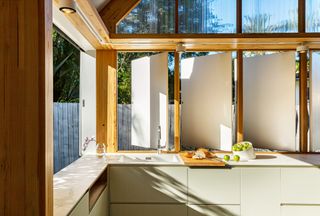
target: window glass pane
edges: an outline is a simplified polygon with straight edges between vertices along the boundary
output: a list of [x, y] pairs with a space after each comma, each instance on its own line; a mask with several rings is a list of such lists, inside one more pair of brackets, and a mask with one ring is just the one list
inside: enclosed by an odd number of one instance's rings
[[179, 0], [179, 29], [180, 33], [234, 33], [236, 30], [236, 0]]
[[175, 25], [174, 17], [175, 9], [175, 0], [142, 0], [135, 9], [134, 9], [118, 24], [117, 29], [117, 33], [133, 33], [137, 34], [150, 33], [174, 33]]
[[174, 58], [173, 53], [150, 53], [118, 52], [118, 104], [117, 108], [118, 114], [118, 150], [141, 150], [172, 149], [173, 147], [173, 94], [173, 80]]
[[307, 0], [306, 3], [306, 31], [309, 32], [320, 32], [320, 0]]
[[242, 31], [245, 33], [258, 33], [291, 32], [298, 32], [298, 1], [296, 0], [243, 0]]
[[55, 28], [53, 28], [53, 68], [54, 72], [53, 81], [54, 100], [53, 109], [53, 122], [54, 144], [54, 173], [56, 173], [70, 164], [79, 158], [79, 126], [80, 128], [79, 119], [79, 108], [80, 74], [80, 50], [71, 43], [72, 41]]

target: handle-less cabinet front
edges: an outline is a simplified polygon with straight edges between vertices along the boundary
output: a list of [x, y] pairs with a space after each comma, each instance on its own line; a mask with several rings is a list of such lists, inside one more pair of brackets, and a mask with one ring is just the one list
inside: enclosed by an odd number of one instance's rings
[[220, 204], [225, 205], [229, 204], [234, 205], [240, 205], [240, 173], [241, 173], [239, 168], [225, 169], [215, 169], [207, 168], [209, 169], [201, 168], [189, 168], [188, 173], [188, 204], [209, 204], [218, 205]]
[[312, 205], [308, 206], [298, 205], [290, 205], [288, 206], [282, 206], [281, 209], [281, 216], [300, 216], [304, 215], [309, 216], [318, 216], [320, 213], [320, 205]]
[[185, 204], [112, 204], [111, 207], [111, 215], [114, 216], [186, 216], [187, 214], [187, 208]]
[[281, 168], [281, 200], [283, 204], [320, 204], [320, 186], [319, 188], [320, 180], [320, 168]]
[[280, 216], [280, 193], [281, 192], [280, 185], [280, 168], [243, 168], [241, 171], [241, 215], [248, 216]]
[[186, 203], [187, 199], [187, 168], [185, 167], [161, 166], [163, 167], [155, 166], [110, 166], [110, 203], [141, 203], [145, 204], [150, 203], [173, 203]]
[[87, 192], [82, 198], [71, 212], [69, 215], [70, 216], [88, 216], [89, 214], [89, 195]]
[[188, 216], [240, 216], [240, 205], [188, 205]]
[[90, 212], [90, 216], [108, 216], [108, 212], [109, 208], [108, 203], [108, 188], [106, 187], [102, 193], [99, 198], [94, 205]]

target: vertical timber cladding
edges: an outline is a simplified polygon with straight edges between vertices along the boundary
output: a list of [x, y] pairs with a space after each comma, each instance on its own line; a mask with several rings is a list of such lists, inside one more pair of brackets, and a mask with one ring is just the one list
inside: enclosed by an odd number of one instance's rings
[[107, 152], [117, 152], [117, 69], [117, 52], [114, 50], [97, 50], [96, 57], [96, 74], [97, 108], [96, 106], [97, 112], [96, 116], [97, 120], [97, 143], [104, 143], [107, 148]]
[[52, 0], [0, 0], [0, 25], [1, 29], [0, 42], [0, 134], [2, 138], [0, 156], [0, 215], [53, 215], [53, 191], [52, 187], [53, 175], [52, 163], [53, 131], [52, 115], [53, 97], [52, 82], [53, 78], [52, 53]]

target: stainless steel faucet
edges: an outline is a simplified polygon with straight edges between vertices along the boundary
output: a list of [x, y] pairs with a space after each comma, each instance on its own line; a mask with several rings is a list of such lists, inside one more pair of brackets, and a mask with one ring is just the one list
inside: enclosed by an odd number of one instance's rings
[[161, 126], [158, 126], [158, 144], [157, 153], [160, 154], [161, 152]]

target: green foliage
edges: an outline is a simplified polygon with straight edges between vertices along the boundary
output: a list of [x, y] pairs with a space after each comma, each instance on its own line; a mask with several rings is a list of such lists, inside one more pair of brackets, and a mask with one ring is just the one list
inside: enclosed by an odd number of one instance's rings
[[54, 84], [54, 102], [79, 102], [79, 96], [80, 74], [80, 52], [75, 46], [70, 43], [64, 38], [54, 29], [53, 32], [53, 62]]
[[118, 103], [121, 104], [131, 104], [131, 63], [133, 60], [147, 56], [153, 55], [155, 53], [150, 52], [146, 53], [140, 52], [119, 52], [118, 55]]

